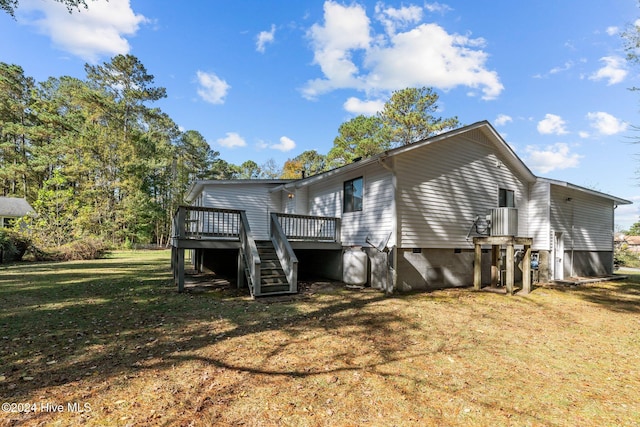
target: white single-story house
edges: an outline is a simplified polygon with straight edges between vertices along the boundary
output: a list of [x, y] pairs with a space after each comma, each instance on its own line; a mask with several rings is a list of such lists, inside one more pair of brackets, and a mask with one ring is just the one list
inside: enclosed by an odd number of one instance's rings
[[[504, 270], [515, 269], [515, 277], [522, 279], [524, 254], [530, 258], [539, 280], [545, 281], [569, 277], [611, 274], [613, 267], [614, 213], [617, 206], [632, 202], [617, 197], [571, 184], [535, 176], [490, 124], [482, 121], [316, 175], [296, 180], [214, 180], [193, 182], [187, 198], [191, 205], [181, 207], [174, 218], [173, 263], [177, 285], [181, 290], [184, 283], [184, 250], [193, 250], [196, 267], [217, 271], [232, 266], [241, 285], [246, 279], [253, 294], [296, 292], [297, 276], [312, 275], [367, 284], [376, 288], [401, 291], [468, 286], [481, 279], [483, 285], [500, 282]], [[501, 239], [488, 244], [490, 236], [512, 236], [511, 254]], [[476, 278], [473, 271], [479, 260], [481, 265], [482, 279]]]
[[34, 210], [30, 205], [25, 198], [5, 197], [0, 197], [0, 228], [9, 227], [12, 222], [27, 215], [34, 213]]

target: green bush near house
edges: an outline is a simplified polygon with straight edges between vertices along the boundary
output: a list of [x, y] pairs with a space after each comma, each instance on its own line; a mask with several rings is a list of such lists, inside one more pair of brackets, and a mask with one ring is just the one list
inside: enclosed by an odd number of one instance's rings
[[27, 236], [20, 232], [10, 229], [0, 229], [0, 262], [20, 261], [23, 257], [31, 245], [31, 241]]
[[627, 245], [623, 243], [623, 245], [615, 249], [614, 254], [614, 264], [618, 266], [630, 267], [635, 268], [640, 268], [640, 256], [629, 249]]

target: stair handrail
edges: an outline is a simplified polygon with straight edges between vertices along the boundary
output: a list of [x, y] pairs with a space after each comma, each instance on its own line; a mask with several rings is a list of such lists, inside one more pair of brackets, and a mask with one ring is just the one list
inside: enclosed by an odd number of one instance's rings
[[245, 261], [245, 265], [249, 275], [249, 286], [252, 296], [257, 296], [261, 295], [261, 287], [260, 266], [261, 262], [256, 243], [250, 228], [246, 213], [243, 209], [240, 213], [240, 228], [239, 233], [241, 250]]
[[270, 217], [271, 217], [270, 227], [271, 233], [271, 239], [277, 255], [279, 259], [283, 270], [287, 278], [287, 280], [291, 292], [297, 292], [297, 282], [298, 260], [279, 221], [277, 213], [271, 213]]

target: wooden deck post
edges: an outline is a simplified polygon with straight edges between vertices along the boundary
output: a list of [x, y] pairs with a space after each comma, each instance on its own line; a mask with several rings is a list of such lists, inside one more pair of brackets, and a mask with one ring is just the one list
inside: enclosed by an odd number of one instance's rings
[[480, 243], [475, 243], [474, 260], [474, 276], [473, 274], [474, 288], [476, 290], [480, 290], [482, 286], [482, 280], [481, 276], [482, 268], [482, 251]]
[[177, 278], [178, 292], [184, 292], [185, 274], [185, 249], [181, 248], [177, 248]]
[[238, 251], [237, 264], [237, 275], [236, 288], [240, 289], [244, 287], [245, 285], [245, 278], [244, 263], [243, 259], [242, 252], [241, 250]]
[[524, 245], [524, 254], [522, 272], [523, 270], [523, 280], [522, 278], [523, 287], [522, 291], [525, 295], [531, 292], [531, 245]]
[[491, 260], [491, 286], [495, 288], [498, 284], [500, 275], [499, 261], [500, 263], [500, 245], [492, 245]]
[[513, 295], [514, 288], [514, 284], [515, 262], [514, 256], [515, 254], [513, 241], [511, 241], [507, 244], [506, 253], [506, 287], [508, 295]]

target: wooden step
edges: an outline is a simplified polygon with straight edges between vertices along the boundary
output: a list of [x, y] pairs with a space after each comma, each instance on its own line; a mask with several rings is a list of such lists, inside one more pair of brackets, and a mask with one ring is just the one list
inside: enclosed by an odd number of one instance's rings
[[283, 277], [285, 276], [284, 271], [280, 268], [262, 268], [260, 269], [261, 275], [261, 277]]
[[272, 278], [269, 278], [261, 279], [261, 286], [268, 285], [288, 285], [288, 281], [283, 277], [276, 277]]
[[263, 294], [278, 293], [291, 293], [288, 284], [284, 284], [286, 285], [265, 285], [261, 286], [261, 291]]
[[280, 260], [265, 260], [261, 259], [260, 269], [281, 269], [281, 265], [279, 261]]

